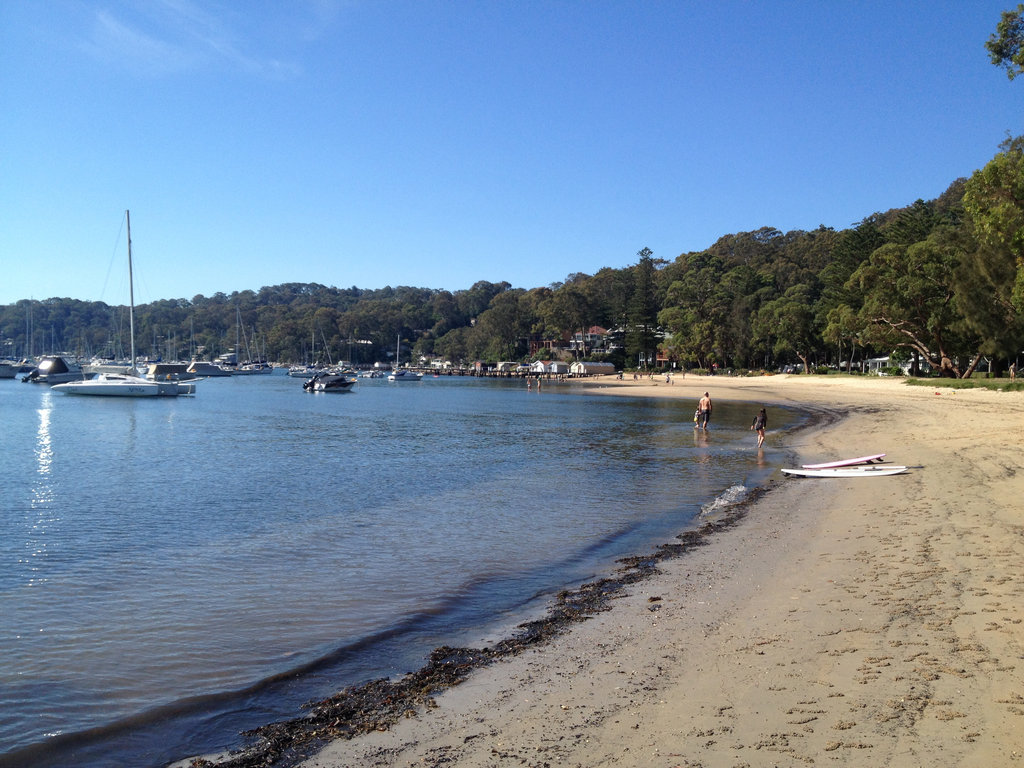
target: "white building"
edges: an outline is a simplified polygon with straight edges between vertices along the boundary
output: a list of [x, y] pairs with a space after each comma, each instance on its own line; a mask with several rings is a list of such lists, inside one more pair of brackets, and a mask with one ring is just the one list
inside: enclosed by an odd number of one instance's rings
[[569, 368], [570, 375], [575, 376], [587, 376], [616, 374], [616, 367], [611, 362], [598, 362], [578, 361], [572, 363]]

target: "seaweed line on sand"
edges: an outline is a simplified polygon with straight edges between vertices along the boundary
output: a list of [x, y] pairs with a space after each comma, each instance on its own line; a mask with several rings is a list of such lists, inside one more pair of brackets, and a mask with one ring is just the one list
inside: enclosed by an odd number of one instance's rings
[[216, 761], [200, 757], [187, 763], [194, 768], [249, 768], [274, 766], [280, 768], [293, 765], [315, 753], [328, 741], [349, 738], [377, 730], [386, 730], [403, 717], [413, 715], [416, 707], [431, 707], [433, 696], [464, 681], [473, 672], [499, 659], [514, 656], [530, 648], [536, 647], [569, 630], [572, 626], [610, 608], [611, 601], [620, 596], [625, 588], [658, 572], [658, 563], [681, 556], [687, 551], [707, 543], [708, 536], [736, 525], [745, 515], [748, 507], [765, 493], [767, 489], [755, 489], [751, 494], [724, 514], [692, 531], [679, 534], [675, 541], [661, 545], [651, 554], [624, 558], [618, 561], [622, 565], [609, 576], [557, 594], [551, 606], [542, 618], [521, 624], [511, 636], [485, 648], [456, 648], [445, 646], [434, 649], [424, 667], [397, 680], [382, 678], [349, 687], [326, 699], [305, 704], [309, 714], [259, 727], [243, 734], [250, 741], [248, 745]]
[[[674, 541], [660, 545], [653, 553], [620, 559], [621, 566], [607, 577], [558, 593], [544, 617], [519, 625], [515, 633], [487, 648], [456, 648], [444, 645], [433, 650], [423, 667], [398, 679], [381, 678], [348, 687], [328, 698], [305, 704], [308, 714], [262, 726], [241, 734], [249, 744], [217, 758], [197, 757], [185, 763], [193, 768], [288, 768], [315, 754], [329, 741], [352, 738], [370, 732], [387, 730], [402, 718], [415, 715], [417, 707], [434, 707], [434, 696], [465, 681], [474, 671], [542, 644], [570, 630], [573, 625], [611, 608], [611, 601], [621, 596], [625, 588], [657, 573], [658, 563], [682, 556], [688, 551], [705, 544], [713, 534], [734, 527], [745, 517], [749, 508], [769, 490], [756, 487], [742, 500], [717, 517], [701, 524], [697, 529], [679, 534]], [[810, 409], [811, 420], [791, 431], [799, 431], [835, 422], [846, 414], [828, 409]]]

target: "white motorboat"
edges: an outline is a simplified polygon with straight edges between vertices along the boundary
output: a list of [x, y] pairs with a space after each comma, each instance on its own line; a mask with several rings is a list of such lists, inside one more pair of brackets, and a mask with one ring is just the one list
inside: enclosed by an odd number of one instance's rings
[[310, 392], [349, 392], [358, 379], [350, 375], [342, 373], [321, 373], [306, 381], [303, 385], [304, 390]]
[[79, 381], [85, 378], [85, 373], [80, 365], [59, 355], [50, 355], [41, 357], [36, 367], [23, 377], [22, 382], [44, 383], [52, 385], [61, 383]]
[[389, 381], [400, 382], [407, 382], [420, 381], [423, 375], [417, 372], [405, 369], [397, 369], [391, 372], [387, 377]]
[[288, 376], [298, 378], [310, 378], [324, 373], [326, 369], [315, 366], [291, 366], [288, 370]]

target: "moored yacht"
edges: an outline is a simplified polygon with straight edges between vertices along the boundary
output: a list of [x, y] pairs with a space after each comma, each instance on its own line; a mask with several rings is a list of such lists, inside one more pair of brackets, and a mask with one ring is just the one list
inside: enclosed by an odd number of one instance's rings
[[52, 389], [68, 394], [77, 395], [127, 397], [175, 396], [195, 393], [195, 382], [163, 381], [154, 381], [129, 374], [101, 373], [90, 378], [56, 385]]
[[130, 223], [130, 213], [126, 211], [127, 244], [130, 300], [129, 305], [129, 313], [131, 344], [131, 365], [128, 373], [100, 373], [88, 379], [83, 379], [79, 368], [78, 380], [68, 380], [52, 388], [67, 394], [76, 395], [128, 397], [177, 396], [183, 394], [195, 394], [195, 381], [181, 382], [173, 380], [152, 381], [137, 375], [134, 334], [134, 294], [132, 272], [132, 249]]
[[264, 361], [253, 361], [251, 362], [246, 362], [241, 365], [235, 370], [234, 375], [261, 375], [273, 373], [273, 365]]
[[400, 334], [396, 344], [395, 361], [392, 372], [388, 376], [388, 381], [395, 382], [409, 382], [420, 381], [423, 375], [412, 370], [399, 368], [399, 361], [401, 350]]
[[232, 372], [213, 362], [206, 361], [192, 360], [188, 365], [186, 369], [187, 373], [193, 376], [200, 377], [227, 377], [232, 375]]

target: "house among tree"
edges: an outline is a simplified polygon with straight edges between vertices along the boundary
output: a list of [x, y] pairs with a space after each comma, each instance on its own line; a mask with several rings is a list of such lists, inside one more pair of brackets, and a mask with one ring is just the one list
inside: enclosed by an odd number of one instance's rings
[[569, 347], [572, 351], [584, 354], [596, 349], [605, 349], [609, 332], [605, 329], [599, 326], [592, 326], [585, 331], [576, 331], [569, 340]]
[[532, 334], [528, 340], [528, 353], [531, 357], [541, 354], [553, 354], [561, 350], [567, 349], [570, 343], [571, 335], [568, 331], [565, 331], [558, 338], [544, 337], [539, 334]]
[[[886, 375], [887, 370], [894, 368], [899, 368], [903, 375], [912, 375], [913, 369], [913, 360], [893, 361], [889, 355], [883, 357], [869, 358], [864, 361], [864, 369], [866, 373], [877, 375]], [[918, 365], [921, 372], [928, 373], [931, 371], [931, 367], [926, 361], [919, 361]]]

